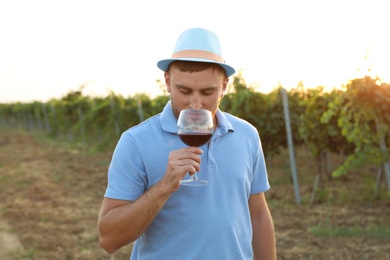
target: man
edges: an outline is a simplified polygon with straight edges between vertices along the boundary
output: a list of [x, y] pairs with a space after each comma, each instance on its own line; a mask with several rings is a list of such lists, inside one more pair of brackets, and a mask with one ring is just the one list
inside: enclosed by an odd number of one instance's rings
[[[200, 28], [185, 30], [179, 37], [172, 58], [159, 61], [156, 65], [164, 71], [165, 83], [171, 98], [161, 113], [126, 131], [121, 137], [114, 152], [108, 175], [108, 185], [98, 221], [99, 235], [101, 246], [108, 252], [113, 252], [125, 245], [135, 241], [130, 259], [276, 259], [273, 223], [263, 192], [269, 189], [268, 181], [261, 143], [256, 129], [245, 121], [219, 110], [218, 106], [231, 76], [236, 71], [224, 62], [218, 38], [213, 32]], [[214, 119], [214, 132], [210, 142], [201, 147], [187, 147], [178, 137], [176, 128], [177, 118], [181, 110], [186, 108], [199, 109], [206, 109], [212, 112]], [[193, 175], [196, 171], [199, 177], [208, 181], [208, 185], [200, 187], [183, 186], [179, 184], [188, 172]]]

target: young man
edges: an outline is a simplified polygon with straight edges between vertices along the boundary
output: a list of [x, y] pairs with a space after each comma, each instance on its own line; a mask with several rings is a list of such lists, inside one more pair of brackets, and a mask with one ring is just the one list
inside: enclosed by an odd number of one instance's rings
[[[100, 244], [108, 252], [113, 252], [125, 245], [135, 241], [130, 259], [276, 259], [273, 223], [263, 192], [269, 189], [269, 186], [261, 143], [256, 129], [247, 122], [219, 110], [218, 106], [231, 76], [236, 71], [224, 62], [218, 38], [210, 31], [200, 28], [185, 30], [179, 37], [172, 58], [159, 61], [157, 65], [164, 73], [167, 90], [170, 94], [170, 100], [161, 113], [126, 131], [121, 137], [114, 152], [108, 175], [108, 186], [103, 201], [98, 223]], [[214, 119], [214, 132], [210, 141], [202, 147], [187, 147], [177, 136], [176, 124], [180, 111], [187, 108], [198, 109], [206, 109], [212, 112]], [[199, 187], [184, 186], [179, 184], [187, 173], [196, 173], [199, 177], [208, 181], [208, 185]]]

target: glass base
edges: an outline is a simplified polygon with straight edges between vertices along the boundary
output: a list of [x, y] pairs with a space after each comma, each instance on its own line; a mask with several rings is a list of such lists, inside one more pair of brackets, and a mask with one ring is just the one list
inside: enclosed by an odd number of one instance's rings
[[183, 180], [179, 183], [181, 183], [181, 185], [190, 186], [203, 186], [208, 185], [208, 181], [204, 180], [199, 180], [199, 179], [197, 180], [189, 179], [187, 180]]

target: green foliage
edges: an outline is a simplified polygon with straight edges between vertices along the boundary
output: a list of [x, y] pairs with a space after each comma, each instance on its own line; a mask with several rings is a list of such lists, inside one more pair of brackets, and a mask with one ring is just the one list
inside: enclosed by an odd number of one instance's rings
[[[381, 83], [377, 79], [365, 78], [351, 80], [344, 90], [336, 90], [325, 92], [323, 86], [308, 90], [300, 83], [288, 92], [288, 101], [291, 127], [295, 146], [305, 145], [309, 148], [314, 158], [318, 158], [323, 152], [340, 153], [348, 156], [344, 163], [333, 172], [334, 176], [344, 175], [350, 170], [371, 164], [378, 165], [389, 159], [389, 152], [383, 149], [390, 143], [390, 85]], [[28, 131], [40, 131], [55, 139], [63, 139], [70, 142], [106, 149], [115, 145], [122, 132], [148, 118], [161, 112], [169, 98], [166, 94], [152, 99], [148, 95], [140, 94], [130, 97], [125, 97], [111, 93], [106, 97], [96, 97], [84, 96], [81, 89], [69, 93], [62, 98], [43, 102], [0, 104], [0, 127], [22, 128]], [[259, 93], [252, 87], [248, 87], [240, 72], [234, 78], [229, 91], [221, 101], [221, 109], [248, 121], [256, 127], [260, 135], [266, 156], [271, 157], [287, 146], [286, 131], [280, 85], [268, 94]]]
[[371, 164], [378, 165], [387, 161], [390, 159], [388, 151], [386, 151], [386, 144], [390, 144], [390, 137], [389, 133], [390, 125], [390, 85], [382, 83], [377, 79], [373, 79], [369, 77], [351, 80], [345, 87], [347, 89], [339, 94], [329, 105], [328, 109], [323, 115], [321, 119], [321, 123], [329, 123], [332, 119], [337, 118], [337, 124], [341, 130], [341, 134], [346, 138], [348, 142], [354, 145], [354, 153], [350, 155], [343, 165], [333, 173], [336, 177], [345, 174], [351, 169]]
[[[261, 93], [254, 91], [254, 89], [247, 87], [244, 80], [238, 76], [234, 78], [233, 87], [234, 85], [234, 92], [229, 94], [222, 99], [220, 107], [223, 110], [241, 118], [249, 122], [255, 126], [258, 130], [264, 140], [270, 140], [267, 135], [268, 133], [266, 128], [270, 126], [267, 123], [269, 101], [267, 100], [267, 96]], [[274, 148], [269, 147], [264, 150], [271, 152]], [[262, 144], [266, 146], [266, 144]]]
[[143, 120], [161, 111], [163, 107], [170, 97], [165, 96], [160, 96], [152, 100], [146, 95], [141, 94], [133, 97], [125, 98], [123, 96], [112, 93], [106, 97], [93, 97], [85, 96], [81, 90], [71, 92], [60, 99], [54, 99], [44, 103], [40, 102], [4, 104], [0, 104], [0, 126], [5, 127], [18, 128], [22, 128], [28, 131], [33, 131], [46, 132], [49, 137], [64, 140], [73, 143], [97, 148], [106, 149], [114, 145], [123, 131], [139, 123]]
[[[279, 153], [281, 148], [287, 147], [287, 142], [285, 122], [281, 94], [281, 87], [274, 89], [271, 93], [267, 94], [256, 92], [254, 88], [247, 86], [240, 73], [234, 78], [233, 85], [234, 90], [222, 99], [220, 107], [223, 110], [239, 117], [249, 122], [256, 127], [261, 137], [262, 143], [266, 156], [272, 156]], [[296, 92], [293, 91], [289, 93], [289, 99], [293, 102], [289, 102], [291, 127], [293, 132], [296, 132], [300, 123], [299, 115], [301, 110], [300, 105], [296, 102], [299, 98]], [[293, 135], [294, 143], [298, 144], [298, 145], [302, 143], [302, 139], [297, 135]]]
[[315, 158], [319, 158], [321, 154], [329, 151], [333, 153], [352, 154], [354, 147], [354, 145], [348, 142], [345, 137], [341, 134], [341, 130], [338, 126], [337, 121], [338, 116], [332, 116], [327, 119], [329, 120], [320, 120], [324, 116], [324, 112], [328, 110], [333, 101], [342, 93], [340, 90], [334, 90], [330, 92], [325, 92], [323, 87], [320, 86], [314, 89], [308, 89], [304, 91], [300, 102], [304, 110], [300, 117], [301, 121], [301, 125], [299, 127], [299, 134], [309, 148], [312, 154]]

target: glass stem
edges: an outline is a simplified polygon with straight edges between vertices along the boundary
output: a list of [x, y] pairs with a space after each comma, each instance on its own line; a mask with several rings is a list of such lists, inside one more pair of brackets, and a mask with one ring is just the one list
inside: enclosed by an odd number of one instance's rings
[[196, 173], [194, 173], [191, 177], [192, 182], [193, 181], [197, 181], [198, 179]]

